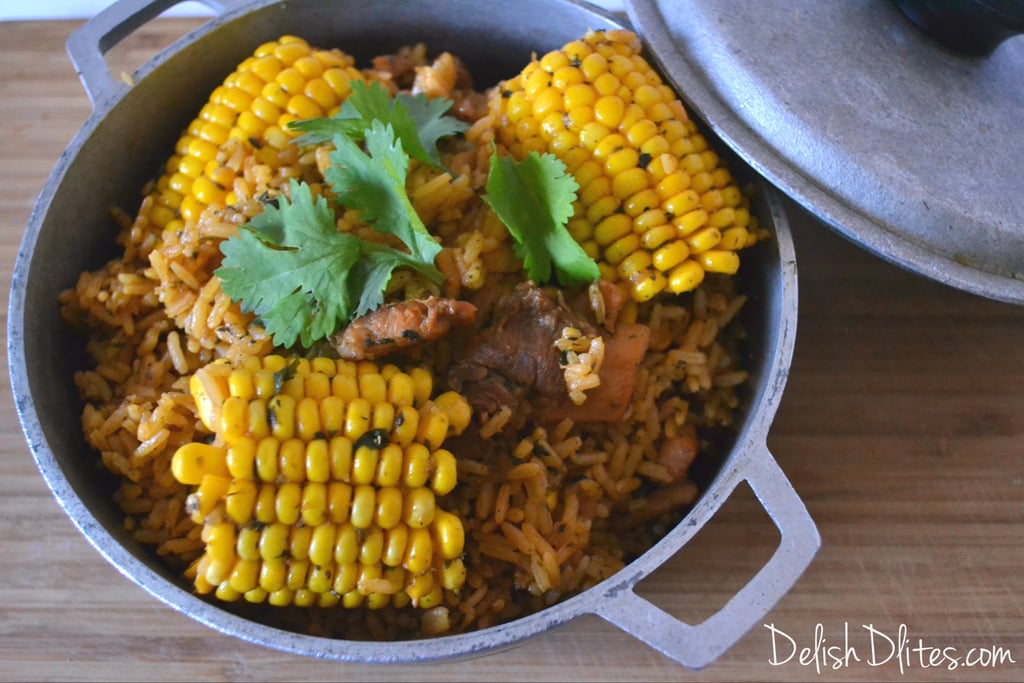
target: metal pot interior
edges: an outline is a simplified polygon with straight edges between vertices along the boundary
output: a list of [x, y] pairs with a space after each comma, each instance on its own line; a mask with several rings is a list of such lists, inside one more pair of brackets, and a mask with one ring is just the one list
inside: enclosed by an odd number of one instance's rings
[[[427, 651], [408, 644], [359, 644], [310, 638], [237, 617], [232, 606], [212, 605], [192, 596], [188, 582], [165, 567], [150, 548], [139, 545], [124, 529], [122, 514], [112, 499], [116, 481], [96, 464], [97, 456], [83, 439], [78, 418], [82, 409], [71, 375], [86, 362], [81, 342], [71, 335], [59, 315], [58, 293], [74, 284], [80, 271], [97, 268], [114, 255], [112, 205], [134, 214], [143, 182], [158, 174], [183, 127], [192, 119], [212, 90], [255, 45], [284, 33], [300, 34], [314, 44], [338, 46], [365, 64], [369, 57], [421, 40], [434, 52], [449, 48], [470, 64], [479, 88], [518, 72], [530, 58], [582, 35], [587, 29], [618, 26], [617, 18], [570, 2], [479, 3], [466, 0], [390, 3], [382, 11], [377, 3], [348, 3], [342, 8], [315, 0], [291, 0], [282, 4], [257, 3], [218, 17], [172, 46], [140, 71], [135, 85], [105, 111], [96, 111], [66, 150], [43, 191], [28, 228], [15, 271], [9, 334], [12, 380], [19, 413], [39, 467], [61, 505], [94, 546], [121, 571], [169, 605], [220, 631], [282, 649], [338, 659], [410, 661], [469, 654], [512, 643], [585, 612], [574, 599], [502, 627], [481, 639], [480, 633], [443, 637]], [[751, 297], [742, 318], [748, 331], [745, 365], [751, 374], [737, 428], [716, 447], [719, 455], [703, 464], [698, 475], [703, 492], [712, 491], [722, 467], [743, 457], [743, 443], [762, 438], [776, 406], [780, 367], [788, 364], [790, 351], [780, 330], [796, 320], [786, 320], [794, 273], [783, 265], [792, 253], [785, 217], [769, 187], [759, 183], [758, 214], [778, 237], [746, 252], [741, 287]], [[661, 559], [647, 553], [632, 564], [644, 574], [654, 570]], [[673, 553], [692, 533], [672, 533], [660, 544]], [[731, 167], [740, 178], [755, 179], [735, 158]], [[707, 521], [688, 519], [678, 526], [697, 527]], [[67, 348], [65, 353], [52, 353], [55, 346]]]

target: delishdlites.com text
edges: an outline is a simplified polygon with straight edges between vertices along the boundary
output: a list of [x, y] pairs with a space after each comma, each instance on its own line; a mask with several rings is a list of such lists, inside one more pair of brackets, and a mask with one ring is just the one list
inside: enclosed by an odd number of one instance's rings
[[859, 666], [877, 667], [886, 666], [898, 667], [901, 674], [912, 668], [928, 669], [991, 668], [1015, 665], [1017, 661], [1009, 649], [998, 645], [962, 646], [928, 642], [924, 638], [912, 636], [906, 624], [888, 630], [873, 624], [851, 625], [844, 621], [841, 626], [827, 636], [824, 624], [818, 622], [811, 633], [793, 634], [773, 624], [762, 624], [770, 633], [771, 647], [768, 662], [772, 666], [795, 665], [814, 668], [819, 673]]

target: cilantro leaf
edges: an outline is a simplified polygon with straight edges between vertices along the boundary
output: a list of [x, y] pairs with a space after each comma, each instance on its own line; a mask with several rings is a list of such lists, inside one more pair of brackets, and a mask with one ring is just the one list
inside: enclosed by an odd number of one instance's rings
[[559, 159], [550, 154], [539, 155], [533, 151], [521, 162], [493, 151], [484, 199], [504, 223], [515, 241], [515, 251], [523, 261], [529, 277], [540, 283], [550, 282], [553, 268], [558, 281], [564, 286], [597, 280], [600, 274], [597, 266], [565, 228], [566, 222], [572, 217], [578, 184]]
[[434, 259], [442, 247], [422, 223], [406, 192], [405, 185], [409, 162], [401, 143], [390, 126], [375, 120], [365, 134], [367, 152], [363, 151], [355, 142], [343, 135], [336, 135], [334, 139], [335, 149], [329, 156], [332, 162], [323, 176], [332, 185], [340, 203], [358, 211], [361, 218], [381, 232], [395, 235], [407, 245], [413, 257], [424, 264], [418, 270], [437, 284], [442, 278], [433, 264]]
[[452, 105], [450, 100], [443, 98], [427, 98], [424, 94], [412, 95], [401, 93], [393, 99], [379, 83], [372, 83], [368, 86], [361, 81], [352, 81], [351, 93], [335, 117], [292, 122], [289, 127], [305, 132], [295, 142], [300, 145], [319, 144], [333, 140], [336, 135], [341, 134], [356, 142], [361, 141], [376, 121], [391, 125], [403, 148], [412, 158], [437, 168], [443, 168], [437, 148], [438, 141], [443, 137], [460, 133], [468, 129], [468, 124], [458, 119], [445, 115]]
[[[418, 138], [419, 147], [406, 147], [411, 157], [438, 168], [442, 168], [437, 146], [441, 138], [462, 133], [469, 128], [468, 124], [454, 117], [445, 115], [452, 105], [450, 100], [442, 98], [428, 98], [422, 94], [414, 96], [401, 92], [397, 97], [396, 109], [399, 104], [404, 104], [414, 122]], [[403, 136], [403, 144], [406, 144]]]
[[353, 265], [351, 283], [359, 286], [350, 289], [350, 296], [354, 299], [358, 299], [353, 316], [358, 317], [379, 307], [384, 303], [384, 291], [395, 268], [402, 265], [415, 268], [419, 265], [407, 255], [386, 246], [363, 241], [361, 258]]
[[277, 206], [271, 205], [239, 230], [237, 235], [221, 243], [222, 265], [214, 273], [221, 281], [222, 290], [233, 300], [241, 302], [242, 311], [255, 313], [279, 346], [291, 347], [299, 340], [307, 349], [316, 341], [330, 335], [351, 318], [373, 309], [382, 304], [384, 287], [395, 267], [421, 265], [409, 255], [386, 246], [373, 244], [337, 230], [333, 211], [323, 197], [314, 198], [308, 185], [292, 180], [290, 186], [291, 200], [282, 195]]

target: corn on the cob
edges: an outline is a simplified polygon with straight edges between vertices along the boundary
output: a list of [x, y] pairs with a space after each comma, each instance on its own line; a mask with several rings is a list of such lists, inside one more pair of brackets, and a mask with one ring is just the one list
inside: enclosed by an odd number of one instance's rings
[[735, 252], [757, 240], [745, 196], [688, 115], [679, 98], [642, 56], [640, 40], [630, 30], [590, 31], [585, 37], [532, 61], [517, 77], [501, 83], [491, 103], [497, 138], [515, 158], [524, 158], [530, 151], [549, 152], [562, 159], [580, 187], [573, 217], [567, 227], [575, 239], [598, 261], [604, 279], [628, 281], [635, 301], [646, 301], [666, 289], [677, 294], [697, 287], [707, 272], [735, 273], [740, 262]]
[[363, 606], [405, 605], [433, 607], [442, 599], [442, 590], [459, 590], [467, 574], [461, 558], [465, 533], [460, 518], [438, 507], [436, 497], [450, 492], [457, 484], [456, 458], [442, 446], [446, 437], [467, 428], [472, 411], [462, 396], [450, 391], [433, 398], [431, 374], [419, 369], [404, 373], [397, 366], [319, 358], [289, 360], [272, 354], [262, 359], [249, 357], [236, 366], [219, 360], [200, 369], [189, 381], [200, 421], [215, 435], [211, 443], [193, 442], [180, 447], [172, 458], [172, 472], [179, 482], [197, 487], [189, 499], [189, 512], [202, 529], [206, 552], [189, 568], [196, 590], [228, 601], [241, 599], [278, 605]]
[[179, 140], [163, 174], [149, 193], [151, 197], [146, 217], [151, 225], [171, 231], [181, 228], [179, 221], [196, 220], [203, 209], [212, 204], [232, 206], [238, 198], [234, 186], [241, 169], [223, 152], [230, 141], [237, 139], [256, 148], [258, 160], [273, 170], [282, 166], [280, 155], [296, 135], [287, 127], [290, 121], [333, 115], [349, 93], [351, 81], [364, 79], [351, 57], [338, 50], [313, 49], [302, 38], [286, 35], [262, 45], [217, 87], [199, 114]]

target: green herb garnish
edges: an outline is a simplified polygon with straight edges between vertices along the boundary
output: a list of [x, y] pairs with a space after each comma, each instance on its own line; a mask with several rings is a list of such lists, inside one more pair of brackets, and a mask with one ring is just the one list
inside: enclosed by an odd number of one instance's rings
[[[335, 333], [352, 319], [380, 307], [394, 269], [411, 268], [437, 286], [443, 279], [433, 261], [442, 248], [420, 219], [405, 189], [411, 159], [442, 169], [437, 145], [441, 138], [465, 131], [466, 124], [447, 115], [451, 101], [401, 94], [391, 99], [380, 85], [353, 82], [351, 94], [336, 117], [297, 122], [289, 126], [304, 132], [294, 143], [304, 145], [331, 142], [334, 146], [324, 178], [340, 205], [358, 211], [360, 218], [377, 231], [398, 238], [408, 252], [337, 230], [335, 209], [304, 182], [290, 181], [289, 189], [222, 244], [223, 264], [215, 271], [225, 293], [248, 313], [255, 313], [277, 346], [290, 347], [299, 342], [307, 348]], [[557, 157], [533, 153], [521, 163], [494, 153], [484, 199], [507, 226], [528, 275], [537, 282], [550, 282], [553, 273], [563, 285], [594, 281], [600, 275], [597, 267], [564, 227], [571, 215], [578, 185]]]
[[[364, 134], [367, 154], [346, 135], [339, 134], [334, 137], [335, 150], [328, 155], [332, 162], [323, 175], [336, 193], [340, 204], [359, 211], [360, 218], [381, 232], [397, 236], [408, 246], [413, 257], [427, 264], [432, 264], [441, 247], [423, 224], [406, 192], [406, 179], [410, 157], [404, 152], [401, 140], [396, 139], [393, 128], [374, 119]], [[434, 268], [433, 272], [426, 272], [435, 283], [440, 282], [440, 275]]]
[[558, 281], [564, 286], [597, 280], [600, 274], [597, 265], [569, 233], [564, 224], [572, 217], [578, 184], [561, 161], [553, 155], [531, 152], [521, 161], [499, 156], [495, 150], [490, 157], [490, 170], [484, 199], [504, 223], [515, 241], [515, 249], [531, 279], [540, 283], [550, 282], [553, 268]]
[[392, 99], [379, 83], [368, 85], [360, 81], [352, 81], [351, 93], [335, 117], [293, 122], [288, 127], [305, 132], [295, 141], [297, 145], [318, 144], [334, 140], [339, 133], [356, 143], [363, 140], [365, 132], [371, 130], [375, 121], [391, 125], [407, 154], [423, 163], [442, 169], [436, 144], [443, 137], [457, 134], [466, 131], [468, 125], [453, 117], [445, 115], [452, 105], [452, 101], [442, 98], [431, 99], [424, 96], [400, 93]]
[[282, 195], [277, 206], [270, 205], [232, 237], [221, 244], [224, 260], [215, 274], [220, 278], [223, 291], [235, 301], [241, 301], [242, 311], [256, 313], [278, 346], [291, 347], [298, 339], [306, 347], [332, 334], [350, 319], [374, 309], [383, 304], [383, 292], [393, 270], [401, 266], [410, 267], [433, 279], [440, 276], [434, 267], [409, 254], [387, 246], [370, 242], [337, 230], [334, 212], [323, 197], [313, 197], [308, 185], [292, 180], [290, 184], [290, 200]]

